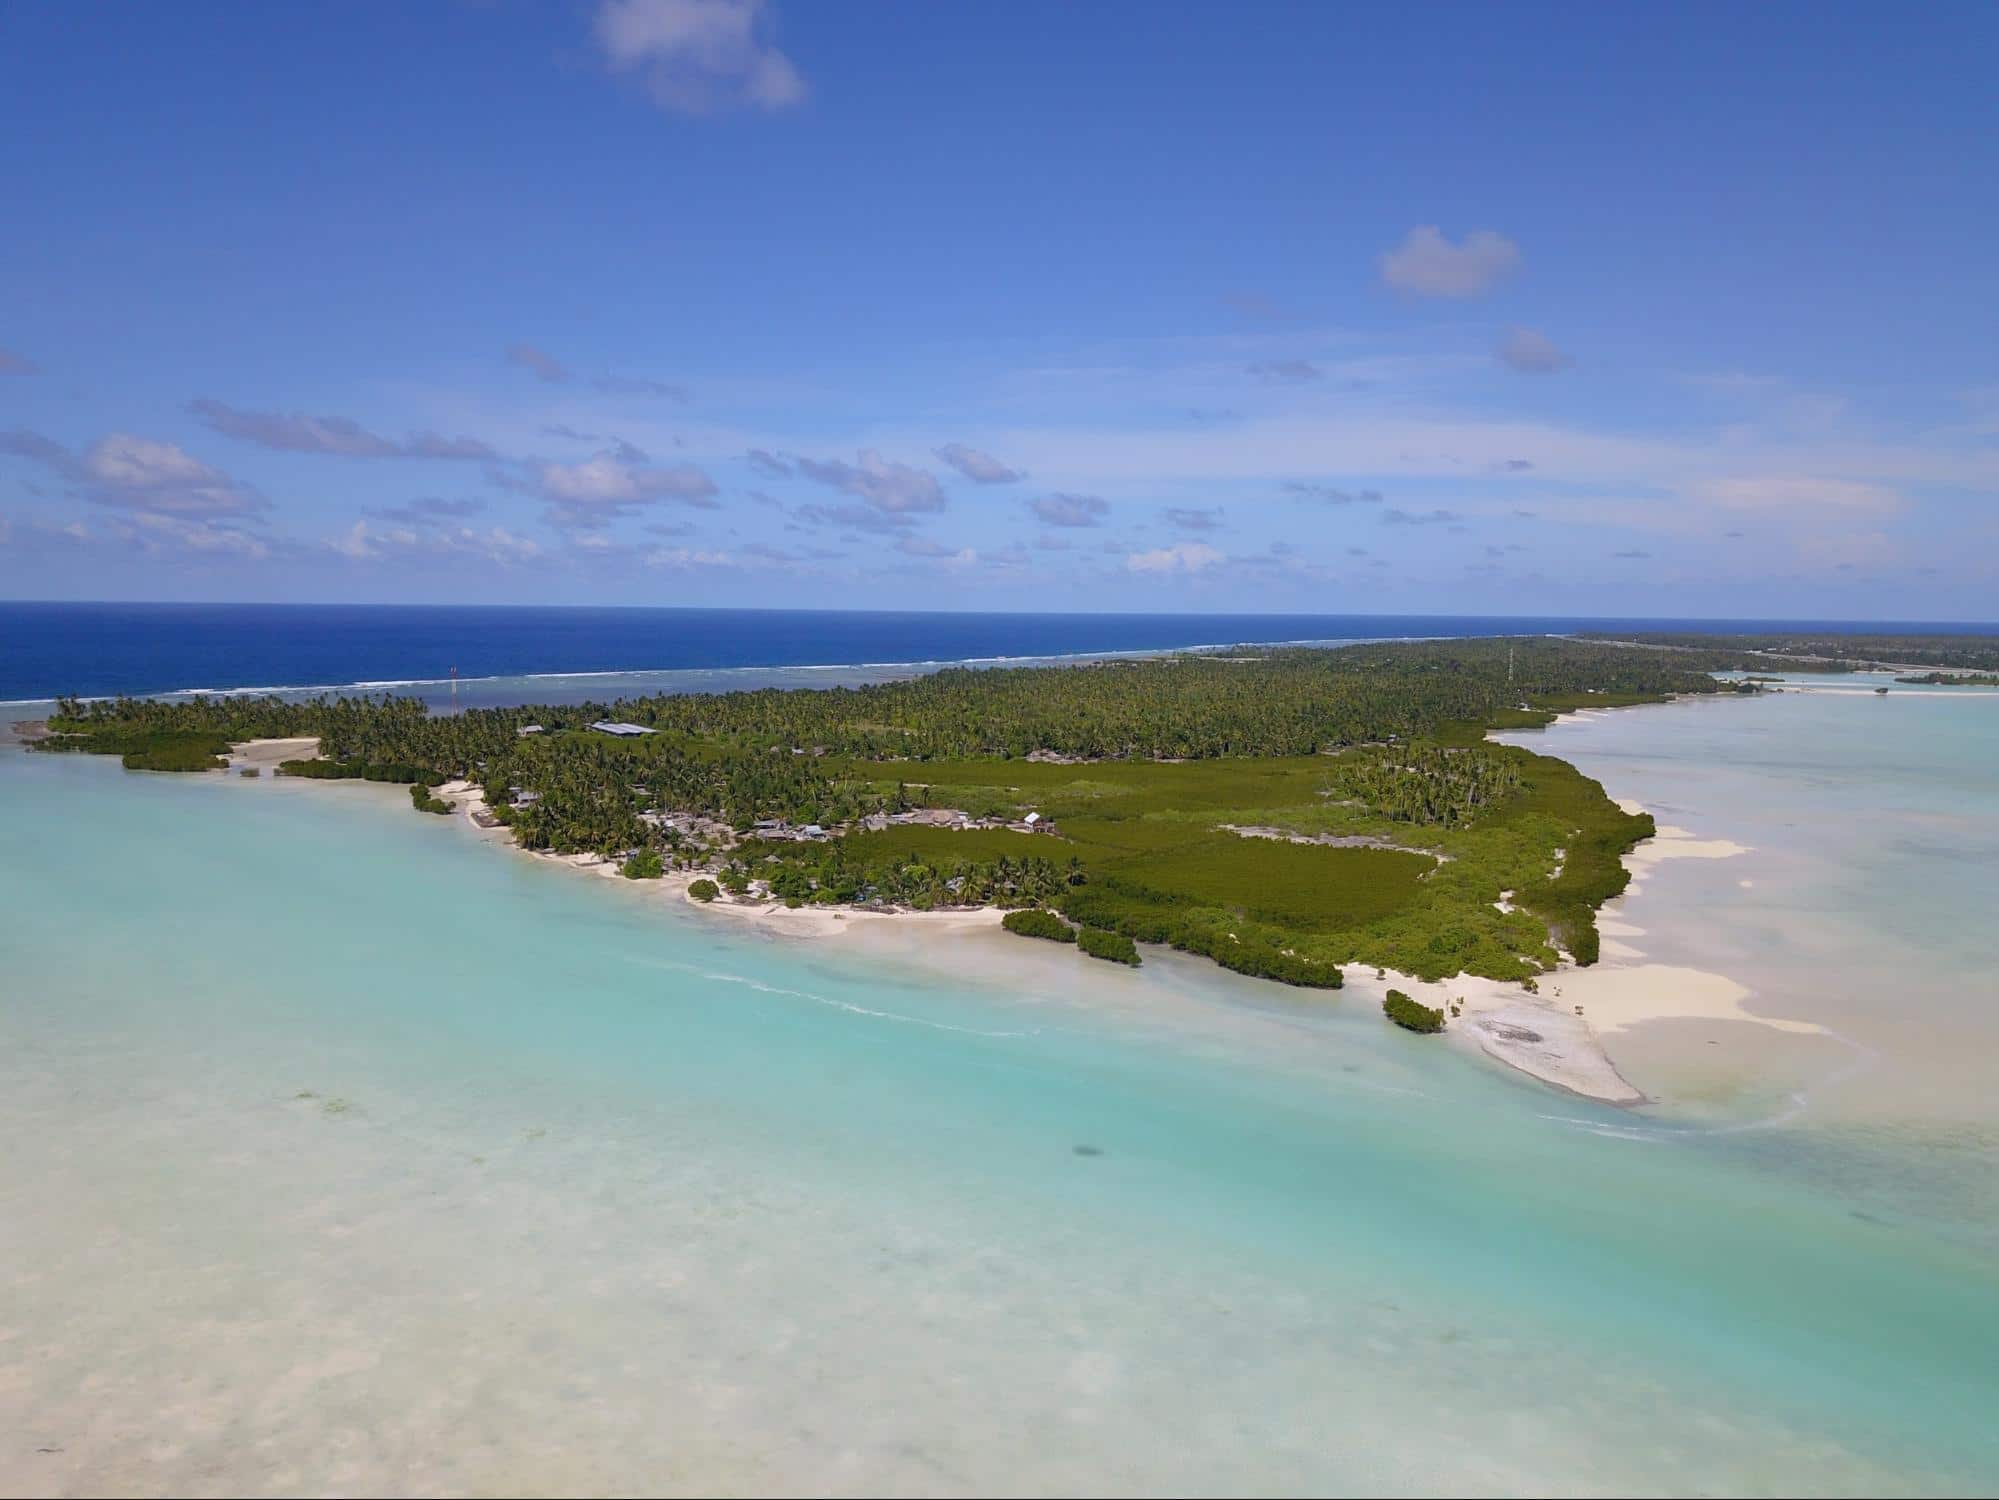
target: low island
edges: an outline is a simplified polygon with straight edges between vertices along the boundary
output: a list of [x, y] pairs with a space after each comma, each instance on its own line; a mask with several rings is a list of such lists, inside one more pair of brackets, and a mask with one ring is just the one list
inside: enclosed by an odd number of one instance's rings
[[1537, 638], [1301, 649], [1267, 648], [1055, 667], [966, 670], [859, 688], [779, 690], [433, 713], [419, 700], [393, 697], [61, 700], [37, 749], [119, 754], [132, 770], [197, 772], [226, 767], [232, 745], [292, 740], [278, 775], [405, 784], [417, 811], [466, 811], [528, 851], [590, 858], [636, 880], [673, 878], [702, 905], [909, 913], [1000, 908], [1009, 930], [1125, 966], [1159, 944], [1286, 986], [1335, 990], [1353, 965], [1426, 982], [1469, 976], [1531, 995], [1541, 975], [1598, 960], [1597, 910], [1629, 881], [1622, 857], [1655, 829], [1563, 760], [1486, 740], [1487, 729], [1543, 725], [1559, 713], [1724, 690], [1702, 654]]

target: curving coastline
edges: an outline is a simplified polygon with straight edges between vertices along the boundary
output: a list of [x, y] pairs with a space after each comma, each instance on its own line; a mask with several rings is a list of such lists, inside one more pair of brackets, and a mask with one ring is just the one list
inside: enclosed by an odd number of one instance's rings
[[[1750, 1022], [1800, 1034], [1824, 1034], [1813, 1023], [1760, 1016], [1743, 1007], [1751, 991], [1725, 976], [1653, 963], [1628, 940], [1644, 933], [1628, 920], [1628, 903], [1643, 890], [1645, 874], [1665, 860], [1728, 858], [1749, 851], [1725, 840], [1702, 840], [1668, 824], [1624, 858], [1634, 877], [1625, 894], [1604, 905], [1599, 920], [1605, 938], [1602, 962], [1587, 968], [1568, 966], [1543, 976], [1535, 993], [1515, 983], [1466, 975], [1435, 981], [1365, 964], [1342, 965], [1345, 992], [1372, 1011], [1392, 987], [1447, 1015], [1446, 1044], [1499, 1064], [1551, 1088], [1604, 1104], [1633, 1108], [1649, 1098], [1620, 1071], [1605, 1038], [1652, 1021], [1702, 1019]], [[700, 872], [672, 870], [655, 880], [627, 881], [616, 862], [597, 855], [520, 850], [510, 830], [485, 814], [484, 793], [476, 783], [452, 781], [438, 787], [435, 794], [454, 805], [453, 821], [481, 839], [587, 875], [617, 880], [623, 888], [793, 941], [839, 939], [882, 924], [942, 935], [997, 929], [1004, 912], [998, 907], [920, 911], [852, 907], [802, 906], [721, 896], [705, 903], [688, 894]], [[316, 738], [241, 741], [230, 748], [230, 770], [268, 773], [283, 761], [317, 754]], [[935, 954], [935, 966], [959, 974], [963, 966]], [[1627, 813], [1646, 810], [1627, 799], [1619, 802]]]

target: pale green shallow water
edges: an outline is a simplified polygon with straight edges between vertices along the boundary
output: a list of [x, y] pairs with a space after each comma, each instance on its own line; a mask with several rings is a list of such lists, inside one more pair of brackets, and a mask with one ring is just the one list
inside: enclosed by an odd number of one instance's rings
[[[1897, 941], [1935, 949], [1913, 999], [1852, 974], [1833, 1008], [1871, 1061], [1851, 1077], [1806, 1080], [1804, 1108], [1769, 1126], [1761, 1097], [1623, 1114], [1558, 1096], [1392, 1030], [1354, 1004], [1312, 1002], [1181, 961], [1105, 975], [995, 936], [956, 941], [971, 981], [833, 946], [774, 942], [479, 843], [378, 789], [130, 776], [105, 761], [0, 753], [0, 1287], [0, 1491], [409, 1491], [1980, 1492], [1999, 1482], [1999, 1269], [1990, 1232], [1991, 1134], [1963, 1077], [1989, 1078], [1992, 983], [1943, 894], [1784, 866], [1773, 834], [1712, 826], [1765, 775], [1796, 781], [1849, 704], [1801, 698], [1613, 714], [1545, 737], [1625, 796], [1704, 786], [1670, 822], [1758, 846], [1750, 919], [1714, 909], [1724, 866], [1662, 868], [1629, 913], [1675, 961], [1717, 967], [1745, 919], [1810, 935], [1851, 923], [1837, 902], [1911, 908]], [[1868, 816], [1947, 844], [1955, 882], [1990, 890], [1999, 699], [1912, 758], [1868, 727]], [[1902, 1087], [1935, 1054], [1961, 1069], [1930, 1102]], [[1903, 1051], [1884, 1007], [1920, 1015]], [[1835, 778], [1812, 793], [1848, 811], [1852, 788]], [[1970, 810], [1959, 826], [1931, 827], [1937, 801]], [[1937, 1140], [1969, 1141], [1940, 1170]]]

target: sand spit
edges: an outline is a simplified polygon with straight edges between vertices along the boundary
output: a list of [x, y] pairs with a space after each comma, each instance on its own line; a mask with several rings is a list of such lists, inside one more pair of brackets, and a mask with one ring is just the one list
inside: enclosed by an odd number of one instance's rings
[[320, 742], [317, 737], [297, 737], [253, 740], [232, 745], [228, 759], [230, 771], [254, 769], [261, 773], [273, 772], [278, 765], [287, 760], [318, 758]]

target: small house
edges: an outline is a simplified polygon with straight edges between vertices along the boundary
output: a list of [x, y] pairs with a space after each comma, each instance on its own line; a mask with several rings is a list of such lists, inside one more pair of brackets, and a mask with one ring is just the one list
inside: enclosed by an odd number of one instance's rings
[[634, 737], [654, 734], [654, 730], [648, 727], [627, 722], [606, 720], [594, 722], [588, 726], [591, 730], [618, 737]]

